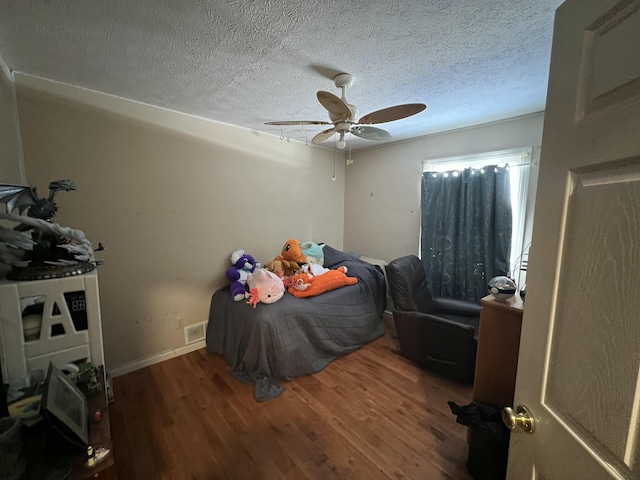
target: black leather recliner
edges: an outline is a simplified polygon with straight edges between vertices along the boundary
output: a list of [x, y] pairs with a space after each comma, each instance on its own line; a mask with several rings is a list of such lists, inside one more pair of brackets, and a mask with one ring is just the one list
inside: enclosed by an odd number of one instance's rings
[[433, 298], [429, 290], [422, 261], [416, 255], [408, 255], [392, 261], [386, 266], [386, 270], [390, 292], [394, 305], [393, 316], [400, 346], [401, 355], [445, 376], [460, 382], [468, 383], [473, 381], [477, 344], [477, 334], [481, 307], [479, 303], [451, 298]]

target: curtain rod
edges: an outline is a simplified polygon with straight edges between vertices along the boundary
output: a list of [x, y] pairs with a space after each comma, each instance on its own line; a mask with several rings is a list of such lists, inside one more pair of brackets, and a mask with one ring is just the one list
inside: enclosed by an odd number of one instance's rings
[[[456, 171], [460, 171], [465, 169], [470, 168], [474, 170], [479, 170], [487, 166], [491, 165], [502, 166], [499, 161], [494, 163], [489, 162], [489, 163], [481, 165], [475, 166], [470, 166], [454, 167], [450, 170]], [[423, 172], [443, 173], [445, 170], [430, 170], [427, 168], [436, 166], [441, 167], [445, 166], [447, 165], [442, 163], [438, 164], [430, 164], [423, 161]], [[526, 162], [511, 164], [505, 162], [504, 167], [509, 169], [523, 167], [527, 166], [528, 167], [535, 163], [534, 162], [528, 161]], [[461, 161], [456, 163], [462, 163]]]
[[[488, 165], [499, 165], [503, 164], [509, 168], [513, 168], [523, 166], [537, 165], [538, 162], [533, 160], [533, 156], [530, 151], [523, 151], [519, 152], [492, 156], [481, 154], [477, 156], [473, 155], [467, 155], [459, 157], [452, 157], [440, 159], [422, 160], [422, 171], [446, 171], [442, 169], [461, 170], [466, 168], [479, 169]], [[503, 162], [507, 158], [514, 158], [514, 162]]]
[[527, 158], [531, 159], [533, 150], [537, 146], [529, 146], [525, 147], [521, 147], [495, 151], [488, 151], [449, 157], [432, 158], [422, 160], [423, 165], [429, 164], [434, 165], [440, 165], [450, 163], [468, 163], [470, 164], [485, 161], [497, 161], [502, 158], [515, 157]]

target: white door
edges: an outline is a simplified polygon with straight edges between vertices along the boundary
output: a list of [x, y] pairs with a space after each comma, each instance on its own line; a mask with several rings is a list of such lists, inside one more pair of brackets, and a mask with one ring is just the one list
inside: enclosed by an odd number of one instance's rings
[[508, 473], [510, 480], [532, 479], [556, 480], [640, 479], [640, 108], [640, 0], [569, 0], [557, 9], [540, 166], [515, 399], [515, 404], [528, 406], [538, 422], [533, 435], [516, 428], [511, 436]]

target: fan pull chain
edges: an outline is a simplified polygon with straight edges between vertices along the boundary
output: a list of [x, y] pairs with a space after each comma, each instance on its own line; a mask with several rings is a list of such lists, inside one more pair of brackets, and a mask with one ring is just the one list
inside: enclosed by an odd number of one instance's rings
[[333, 153], [334, 159], [333, 174], [331, 180], [334, 181], [336, 180], [336, 137], [337, 136], [333, 135], [334, 143]]
[[284, 140], [285, 139], [283, 131], [283, 129], [281, 129], [281, 131], [280, 140]]

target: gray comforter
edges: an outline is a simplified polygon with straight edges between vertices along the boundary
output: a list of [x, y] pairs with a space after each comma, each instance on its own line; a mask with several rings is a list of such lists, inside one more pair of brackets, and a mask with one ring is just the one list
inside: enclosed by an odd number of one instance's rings
[[380, 268], [326, 245], [324, 249], [324, 266], [333, 270], [342, 265], [348, 267], [347, 275], [358, 277], [358, 283], [308, 298], [297, 298], [287, 292], [279, 302], [271, 304], [258, 304], [255, 309], [243, 302], [232, 301], [229, 286], [216, 291], [212, 298], [206, 340], [208, 352], [223, 354], [229, 362], [234, 377], [242, 381], [255, 384], [255, 396], [261, 402], [278, 396], [283, 390], [277, 381], [320, 371], [336, 358], [354, 351], [364, 344], [376, 339], [384, 333], [382, 318], [386, 300], [385, 279]]

